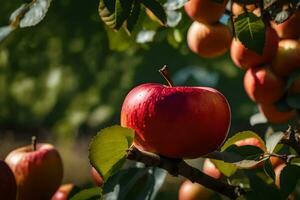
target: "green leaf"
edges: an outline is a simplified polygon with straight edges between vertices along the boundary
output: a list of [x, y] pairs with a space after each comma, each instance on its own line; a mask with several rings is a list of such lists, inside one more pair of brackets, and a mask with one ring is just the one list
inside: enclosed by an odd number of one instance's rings
[[133, 4], [133, 7], [131, 12], [126, 22], [126, 30], [130, 33], [132, 32], [136, 24], [137, 24], [141, 9], [141, 7], [140, 3], [136, 0], [135, 0]]
[[246, 173], [249, 179], [252, 193], [251, 196], [253, 197], [250, 199], [261, 200], [265, 200], [269, 199], [276, 200], [283, 200], [280, 195], [279, 191], [278, 190], [273, 183], [269, 184], [266, 178], [264, 173], [262, 174], [257, 173], [253, 171], [247, 171]]
[[266, 174], [274, 181], [275, 181], [275, 174], [271, 161], [270, 163], [270, 159], [268, 159], [264, 161], [264, 167], [263, 167]]
[[275, 133], [274, 133], [267, 138], [266, 143], [267, 150], [269, 153], [273, 153], [275, 148], [277, 145], [281, 140], [284, 136], [284, 133], [282, 132], [277, 132]]
[[288, 105], [295, 109], [300, 109], [300, 94], [292, 94], [287, 97], [287, 101]]
[[237, 133], [227, 140], [221, 148], [221, 151], [225, 151], [229, 146], [234, 145], [237, 141], [244, 140], [248, 138], [254, 138], [258, 139], [263, 147], [263, 150], [266, 150], [265, 144], [263, 140], [262, 140], [260, 136], [259, 136], [255, 133], [251, 131], [242, 131], [244, 132], [239, 132]]
[[82, 190], [76, 194], [72, 197], [71, 198], [70, 200], [98, 200], [102, 198], [102, 189], [99, 187], [95, 187], [91, 188]]
[[154, 199], [157, 193], [161, 187], [168, 173], [163, 169], [151, 167], [147, 168], [135, 167], [131, 167], [127, 169], [123, 169], [110, 178], [104, 186], [103, 191], [104, 195], [104, 199], [146, 199], [151, 200], [149, 199]]
[[294, 82], [295, 81], [300, 77], [300, 70], [298, 70], [294, 72], [290, 75], [289, 75], [286, 85], [286, 89], [290, 88]]
[[261, 18], [250, 12], [248, 12], [240, 15], [235, 19], [234, 24], [235, 35], [245, 47], [256, 52], [257, 53], [261, 55], [263, 52], [264, 47], [265, 43], [265, 26], [263, 21]]
[[300, 166], [294, 165], [288, 165], [282, 169], [280, 176], [280, 191], [284, 198], [287, 198], [289, 194], [293, 192], [299, 179], [300, 179]]
[[223, 174], [228, 177], [232, 176], [237, 170], [237, 166], [234, 165], [230, 163], [227, 163], [221, 160], [210, 159], [213, 163], [222, 173]]
[[157, 1], [155, 0], [141, 0], [141, 3], [155, 15], [161, 23], [161, 24], [166, 25], [167, 19], [166, 13], [163, 6]]
[[121, 29], [120, 28], [130, 15], [132, 6], [133, 0], [116, 0], [115, 7], [115, 18], [116, 22], [115, 29], [117, 30]]
[[101, 174], [105, 181], [112, 175], [121, 168], [124, 163], [126, 159], [126, 150], [131, 146], [133, 139], [134, 135], [134, 131], [131, 129], [121, 127], [121, 126], [116, 125], [108, 128], [103, 129], [92, 139], [89, 150], [89, 158], [92, 165], [97, 171]]

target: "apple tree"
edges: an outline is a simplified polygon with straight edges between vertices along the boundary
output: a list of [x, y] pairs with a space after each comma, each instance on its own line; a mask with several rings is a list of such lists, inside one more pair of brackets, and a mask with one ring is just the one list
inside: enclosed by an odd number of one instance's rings
[[[244, 79], [240, 83], [249, 97], [258, 107], [259, 112], [249, 119], [252, 126], [263, 124], [284, 124], [285, 129], [275, 130], [271, 126], [266, 133], [259, 133], [253, 130], [247, 130], [231, 133], [230, 128], [232, 116], [230, 110], [236, 106], [228, 104], [227, 98], [214, 88], [196, 86], [192, 87], [174, 85], [171, 72], [164, 66], [160, 71], [167, 83], [166, 85], [150, 83], [139, 85], [133, 85], [126, 98], [116, 100], [124, 103], [120, 109], [121, 122], [101, 129], [91, 141], [89, 149], [89, 161], [104, 181], [104, 186], [81, 190], [70, 198], [74, 200], [95, 199], [154, 199], [165, 180], [167, 174], [184, 177], [190, 181], [183, 184], [179, 191], [179, 198], [218, 199], [292, 199], [299, 198], [297, 183], [300, 177], [300, 135], [298, 122], [300, 106], [299, 66], [300, 60], [300, 21], [299, 0], [273, 0], [269, 1], [259, 0], [170, 0], [166, 1], [150, 0], [100, 0], [98, 7], [99, 16], [102, 21], [109, 36], [101, 41], [91, 38], [92, 42], [101, 45], [108, 39], [112, 48], [129, 53], [124, 56], [118, 55], [125, 60], [128, 54], [131, 62], [130, 52], [138, 44], [146, 46], [150, 42], [166, 41], [174, 48], [180, 49], [187, 41], [188, 48], [194, 53], [203, 58], [216, 59], [228, 51], [235, 66], [241, 71], [245, 71]], [[66, 92], [66, 102], [69, 94], [76, 93], [76, 89], [81, 88], [85, 95], [79, 96], [76, 105], [65, 108], [63, 114], [70, 113], [70, 117], [60, 118], [57, 130], [65, 130], [63, 124], [68, 123], [72, 125], [66, 132], [73, 130], [88, 121], [90, 112], [97, 104], [99, 97], [95, 94], [98, 89], [104, 93], [112, 88], [105, 89], [107, 77], [98, 80], [94, 64], [87, 70], [78, 71], [88, 73], [92, 81], [76, 88], [60, 88], [61, 93]], [[0, 41], [6, 42], [17, 29], [35, 26], [47, 15], [52, 3], [51, 0], [34, 0], [23, 4], [12, 13], [6, 26], [0, 27]], [[44, 121], [57, 115], [50, 110], [55, 107], [60, 108], [65, 104], [56, 104], [56, 98], [51, 97], [59, 95], [55, 82], [47, 85], [52, 79], [46, 75], [73, 73], [71, 69], [66, 68], [61, 71], [54, 67], [42, 78], [46, 79], [44, 86], [54, 89], [42, 96], [48, 104], [40, 104], [30, 107], [31, 114], [43, 116]], [[32, 81], [24, 78], [25, 73], [16, 79], [15, 88], [12, 92], [21, 106], [28, 106], [31, 102], [30, 95], [27, 100], [17, 95], [20, 85], [30, 88], [24, 92], [31, 92]], [[121, 80], [128, 78], [133, 71], [114, 69], [112, 75], [122, 74], [118, 86], [114, 88], [117, 92], [123, 89], [128, 90]], [[185, 159], [202, 157], [207, 163], [202, 170], [189, 164]], [[50, 54], [49, 63], [54, 66], [64, 63], [58, 54]], [[70, 49], [70, 54], [74, 55], [80, 51], [81, 43], [79, 38]], [[193, 197], [185, 197], [186, 193], [192, 194], [192, 186], [198, 190]], [[78, 105], [82, 106], [80, 112], [73, 111]], [[101, 63], [101, 58], [95, 57], [95, 63]], [[51, 62], [53, 58], [62, 62]], [[67, 81], [75, 83], [74, 78]], [[89, 52], [94, 52], [92, 47]], [[108, 74], [110, 69], [105, 70]]]

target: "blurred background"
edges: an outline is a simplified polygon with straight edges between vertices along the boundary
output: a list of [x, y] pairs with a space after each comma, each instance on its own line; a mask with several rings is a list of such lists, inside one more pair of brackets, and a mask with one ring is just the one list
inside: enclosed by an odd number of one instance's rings
[[[98, 1], [77, 1], [65, 0], [63, 1], [53, 1], [45, 18], [41, 23], [34, 27], [17, 30], [0, 43], [0, 159], [4, 159], [8, 152], [20, 146], [30, 143], [32, 135], [36, 135], [39, 142], [52, 143], [58, 148], [63, 158], [65, 171], [64, 182], [72, 182], [80, 186], [91, 184], [90, 169], [88, 158], [88, 146], [90, 138], [100, 129], [107, 126], [119, 123], [120, 110], [123, 100], [128, 92], [134, 87], [142, 83], [151, 82], [165, 83], [157, 70], [165, 64], [169, 66], [175, 85], [187, 85], [208, 86], [216, 88], [226, 96], [231, 106], [232, 112], [232, 123], [230, 134], [249, 129], [259, 131], [262, 135], [266, 126], [251, 127], [249, 123], [249, 117], [257, 111], [255, 104], [250, 101], [243, 90], [243, 72], [234, 66], [228, 54], [216, 59], [203, 59], [192, 53], [186, 45], [186, 30], [191, 22], [184, 16], [179, 25], [175, 28], [163, 29], [153, 42], [147, 43], [142, 42], [137, 43], [135, 37], [129, 37], [124, 31], [116, 32], [107, 29], [100, 20], [97, 11]], [[22, 4], [22, 0], [3, 0], [0, 7], [0, 26], [7, 24], [10, 14]], [[168, 178], [159, 196], [169, 193], [169, 199], [176, 198], [178, 185], [181, 179], [173, 178]], [[159, 26], [148, 23], [144, 23], [149, 26]]]

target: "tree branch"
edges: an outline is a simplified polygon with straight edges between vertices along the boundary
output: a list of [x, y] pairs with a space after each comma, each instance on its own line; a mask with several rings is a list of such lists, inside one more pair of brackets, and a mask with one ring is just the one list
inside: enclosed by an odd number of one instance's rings
[[296, 151], [299, 156], [300, 154], [300, 135], [298, 130], [293, 128], [292, 129], [291, 125], [285, 133], [285, 136], [282, 138], [281, 143], [285, 144], [291, 147]]
[[218, 192], [232, 199], [236, 199], [240, 196], [246, 192], [239, 187], [230, 185], [223, 182], [210, 176], [195, 168], [189, 165], [181, 159], [174, 159], [161, 156], [147, 152], [141, 151], [134, 146], [131, 146], [127, 152], [127, 159], [136, 161], [144, 163], [147, 166], [152, 166], [159, 167], [166, 170], [172, 175], [176, 176], [180, 175], [192, 181], [192, 182], [196, 182], [208, 188]]

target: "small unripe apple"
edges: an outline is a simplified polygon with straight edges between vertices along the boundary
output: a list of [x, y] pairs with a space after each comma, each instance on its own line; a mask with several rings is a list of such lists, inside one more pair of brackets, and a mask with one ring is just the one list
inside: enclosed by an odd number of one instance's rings
[[244, 87], [246, 92], [251, 99], [256, 102], [265, 104], [269, 104], [273, 103], [277, 101], [283, 96], [285, 87], [285, 83], [281, 78], [277, 76], [272, 72], [268, 66], [262, 66], [264, 67], [252, 68], [248, 69], [244, 77]]
[[0, 160], [0, 195], [1, 199], [6, 200], [14, 200], [16, 199], [17, 191], [17, 187], [15, 178], [13, 173], [9, 167], [4, 161]]
[[219, 56], [223, 54], [227, 51], [230, 46], [232, 39], [232, 35], [229, 29], [226, 25], [219, 23], [217, 23], [212, 25], [208, 25], [201, 23], [197, 22], [193, 22], [193, 23], [190, 27], [187, 36], [187, 40], [189, 48], [195, 53], [202, 57], [211, 58]]
[[[153, 83], [149, 83], [140, 85], [131, 90], [124, 100], [121, 112], [121, 125], [135, 130], [135, 136], [134, 143], [139, 148], [168, 157], [177, 158], [196, 158], [216, 150], [223, 142], [227, 136], [230, 125], [231, 117], [229, 104], [226, 99], [221, 93], [214, 89], [206, 87], [200, 87], [174, 86], [168, 77], [169, 86]], [[166, 77], [167, 71], [164, 67], [161, 72]]]
[[275, 105], [271, 104], [260, 104], [259, 107], [260, 112], [265, 116], [270, 123], [279, 124], [284, 123], [296, 116], [296, 112], [294, 110], [290, 111], [287, 111], [283, 112], [278, 110]]
[[212, 24], [218, 22], [221, 17], [224, 13], [226, 5], [228, 1], [229, 0], [224, 0], [224, 2], [222, 3], [218, 3], [211, 0], [190, 0], [185, 4], [184, 8], [186, 12], [193, 20], [204, 23], [208, 24]]
[[75, 187], [74, 184], [70, 183], [66, 184], [61, 185], [52, 197], [51, 200], [68, 200], [72, 191], [74, 188]]
[[91, 169], [91, 174], [92, 178], [96, 185], [100, 186], [99, 187], [103, 186], [104, 182], [102, 177], [101, 176], [96, 170], [93, 166]]
[[5, 160], [14, 173], [16, 179], [18, 192], [17, 197], [18, 200], [27, 200], [46, 199], [50, 199], [60, 185], [62, 180], [63, 174], [63, 167], [61, 158], [57, 150], [50, 144], [38, 143], [34, 142], [33, 145], [30, 145], [16, 149], [8, 154]]
[[272, 63], [271, 67], [276, 74], [282, 77], [286, 77], [288, 76], [295, 71], [295, 70], [300, 69], [300, 43], [298, 40], [284, 39], [286, 40], [281, 40], [279, 43], [278, 51], [272, 62]]
[[273, 28], [275, 29], [279, 37], [283, 39], [299, 39], [300, 35], [300, 25], [299, 27], [300, 21], [300, 11], [298, 11], [292, 15], [288, 20], [280, 24], [276, 24], [274, 21], [272, 24]]
[[265, 42], [262, 55], [261, 55], [257, 53], [252, 50], [248, 49], [237, 39], [233, 39], [231, 45], [230, 52], [231, 50], [231, 57], [236, 66], [243, 69], [248, 69], [252, 67], [256, 67], [261, 65], [270, 63], [271, 61], [275, 56], [277, 52], [279, 39], [275, 31], [275, 30], [270, 27], [266, 28], [265, 38]]

